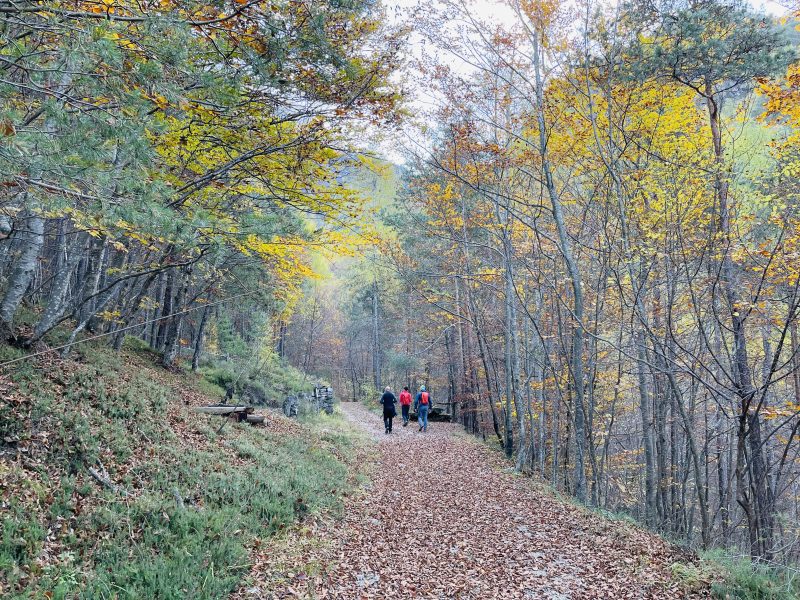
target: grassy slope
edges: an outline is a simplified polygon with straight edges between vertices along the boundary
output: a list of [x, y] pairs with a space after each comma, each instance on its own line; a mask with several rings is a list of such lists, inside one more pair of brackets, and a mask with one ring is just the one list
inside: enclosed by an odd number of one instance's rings
[[[333, 418], [318, 417], [301, 424], [270, 414], [265, 428], [227, 423], [220, 433], [221, 418], [190, 413], [188, 406], [216, 401], [214, 387], [189, 374], [171, 374], [157, 366], [155, 357], [146, 351], [125, 350], [118, 355], [101, 346], [86, 346], [66, 362], [50, 357], [18, 363], [0, 374], [0, 511], [3, 515], [0, 543], [0, 596], [8, 598], [221, 598], [246, 581], [250, 565], [249, 552], [260, 540], [317, 511], [338, 509], [342, 497], [352, 485], [352, 459], [358, 439], [337, 422], [336, 432], [328, 431]], [[117, 490], [107, 489], [90, 476], [88, 468], [106, 469]], [[0, 363], [18, 355], [17, 351], [0, 345]]]

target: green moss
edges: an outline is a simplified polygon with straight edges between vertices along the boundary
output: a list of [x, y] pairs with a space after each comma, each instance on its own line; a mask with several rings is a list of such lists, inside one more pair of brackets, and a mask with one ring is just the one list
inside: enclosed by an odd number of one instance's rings
[[0, 572], [10, 584], [21, 581], [24, 571], [19, 567], [31, 564], [38, 554], [44, 539], [46, 532], [44, 528], [31, 514], [18, 498], [11, 497], [4, 511], [2, 522], [2, 539], [0, 539]]
[[199, 371], [208, 382], [216, 386], [224, 392], [228, 385], [234, 385], [239, 378], [233, 371], [224, 367], [203, 367]]
[[193, 380], [194, 386], [196, 387], [197, 391], [213, 400], [217, 401], [225, 397], [226, 393], [225, 389], [217, 384], [202, 377], [198, 377]]
[[[20, 394], [29, 397], [28, 419], [15, 419], [12, 409], [0, 403], [0, 432], [25, 438], [46, 430], [48, 444], [40, 450], [41, 470], [29, 480], [25, 498], [12, 498], [3, 516], [0, 546], [0, 581], [4, 582], [3, 592], [12, 598], [43, 598], [46, 591], [54, 598], [225, 598], [250, 572], [246, 548], [252, 539], [282, 530], [310, 513], [340, 510], [350, 472], [345, 461], [357, 440], [337, 417], [316, 417], [306, 420], [307, 434], [283, 437], [245, 424], [229, 424], [218, 434], [221, 419], [190, 414], [175, 397], [174, 388], [182, 386], [198, 391], [221, 390], [214, 381], [191, 374], [173, 376], [155, 366], [142, 349], [125, 350], [120, 355], [101, 345], [88, 345], [75, 354], [81, 363], [67, 363], [43, 373], [25, 360], [9, 370]], [[166, 413], [178, 410], [178, 419], [210, 440], [207, 445], [183, 444]], [[102, 464], [125, 493], [114, 493], [87, 476], [87, 469]], [[36, 565], [54, 523], [58, 525], [58, 556], [48, 556], [43, 569]], [[211, 377], [220, 382], [231, 375], [217, 370]], [[179, 508], [176, 493], [184, 505]]]

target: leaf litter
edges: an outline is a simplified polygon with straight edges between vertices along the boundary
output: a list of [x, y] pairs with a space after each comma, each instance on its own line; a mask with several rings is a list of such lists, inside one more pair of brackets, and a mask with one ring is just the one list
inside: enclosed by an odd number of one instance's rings
[[513, 475], [503, 457], [458, 432], [456, 424], [431, 423], [428, 433], [419, 433], [413, 422], [406, 429], [398, 425], [390, 436], [384, 434], [380, 416], [353, 402], [340, 405], [347, 418], [367, 431], [376, 441], [369, 459], [372, 480], [360, 493], [347, 499], [342, 519], [316, 517], [288, 535], [256, 550], [251, 585], [241, 590], [234, 598], [307, 598], [352, 600], [418, 598], [465, 600], [500, 599], [584, 600], [595, 599], [645, 600], [711, 598], [709, 589], [687, 589], [672, 577], [673, 564], [693, 562], [694, 558], [658, 536], [626, 523], [611, 521], [560, 499], [526, 478]]

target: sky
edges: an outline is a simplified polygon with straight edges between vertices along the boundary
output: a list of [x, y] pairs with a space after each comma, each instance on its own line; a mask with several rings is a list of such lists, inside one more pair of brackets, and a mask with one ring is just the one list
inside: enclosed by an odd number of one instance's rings
[[[513, 14], [505, 2], [501, 0], [472, 0], [476, 16], [486, 20], [498, 20], [502, 22], [507, 19], [509, 21], [513, 19]], [[776, 2], [772, 0], [751, 0], [751, 5], [775, 16], [783, 16], [789, 13], [791, 7], [789, 2]], [[383, 4], [388, 8], [391, 18], [396, 19], [407, 13], [418, 4], [420, 0], [384, 0]]]
[[[489, 23], [506, 24], [513, 24], [517, 18], [506, 0], [464, 0], [466, 4], [471, 4], [473, 13], [477, 20]], [[405, 163], [403, 145], [419, 145], [418, 129], [410, 133], [406, 132], [405, 140], [393, 136], [379, 144], [381, 154], [397, 165]], [[394, 24], [406, 23], [411, 15], [414, 8], [420, 4], [420, 0], [384, 0], [383, 4], [387, 10], [387, 15]], [[752, 6], [776, 17], [788, 16], [792, 11], [787, 0], [776, 2], [772, 0], [749, 0]], [[419, 115], [426, 110], [428, 91], [424, 89], [424, 83], [413, 83], [414, 89], [409, 90], [415, 98], [410, 105]], [[409, 50], [412, 58], [419, 58], [422, 54], [424, 45], [421, 36], [412, 36]], [[454, 60], [449, 66], [460, 72], [461, 68]], [[433, 4], [438, 4], [437, 0], [427, 0]], [[605, 2], [612, 3], [618, 0], [603, 0]], [[563, 0], [568, 3], [574, 0]], [[428, 46], [427, 51], [433, 50]]]

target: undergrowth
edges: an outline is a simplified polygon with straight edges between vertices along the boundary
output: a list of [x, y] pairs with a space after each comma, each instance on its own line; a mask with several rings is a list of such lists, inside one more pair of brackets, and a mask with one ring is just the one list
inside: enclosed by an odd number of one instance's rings
[[197, 383], [205, 393], [215, 397], [224, 397], [229, 388], [236, 398], [248, 398], [252, 403], [277, 407], [282, 405], [284, 399], [288, 396], [303, 393], [311, 393], [315, 385], [325, 383], [317, 378], [308, 376], [279, 357], [271, 349], [251, 350], [242, 355], [209, 357], [203, 359], [197, 373]]
[[[337, 417], [309, 417], [294, 435], [230, 423], [220, 430], [221, 418], [190, 413], [180, 400], [180, 389], [189, 388], [196, 394], [216, 391], [189, 374], [170, 374], [161, 369], [146, 350], [128, 348], [118, 355], [104, 346], [85, 345], [73, 361], [24, 361], [10, 366], [0, 377], [6, 391], [0, 404], [0, 510], [4, 514], [0, 534], [0, 596], [10, 598], [223, 598], [244, 582], [250, 569], [248, 547], [314, 512], [340, 510], [342, 496], [347, 490], [356, 435], [349, 435]], [[0, 345], [0, 361], [20, 356], [20, 351]], [[113, 488], [92, 477], [88, 470], [107, 474]]]
[[712, 592], [715, 598], [722, 600], [796, 600], [800, 597], [800, 580], [797, 573], [786, 568], [753, 563], [747, 558], [730, 556], [721, 551], [702, 553], [702, 562], [706, 570], [716, 571], [718, 575], [712, 583]]

